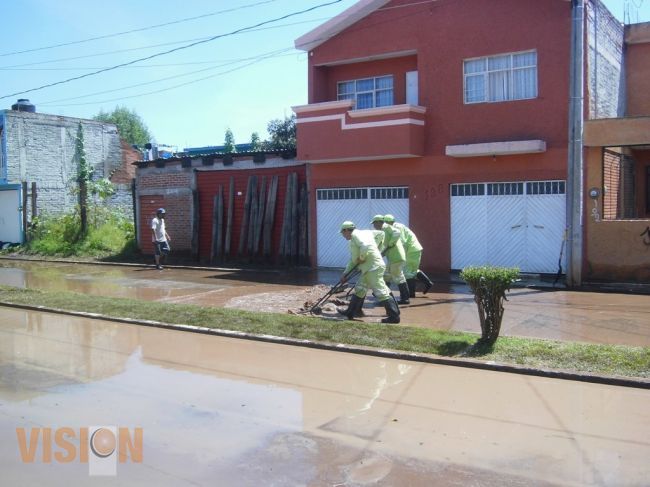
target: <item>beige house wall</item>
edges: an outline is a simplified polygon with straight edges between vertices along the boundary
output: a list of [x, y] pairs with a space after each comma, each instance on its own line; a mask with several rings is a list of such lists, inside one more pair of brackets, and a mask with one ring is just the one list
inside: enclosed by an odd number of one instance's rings
[[650, 90], [648, 90], [648, 81], [650, 78], [650, 22], [632, 25], [626, 27], [626, 76], [627, 116], [631, 116], [646, 115], [650, 114]]
[[585, 241], [585, 278], [611, 280], [622, 282], [650, 282], [650, 229], [650, 219], [624, 220], [602, 220], [603, 204], [602, 192], [596, 200], [590, 197], [589, 190], [595, 188], [602, 191], [602, 147], [585, 148], [586, 174], [585, 209], [585, 229], [587, 237]]

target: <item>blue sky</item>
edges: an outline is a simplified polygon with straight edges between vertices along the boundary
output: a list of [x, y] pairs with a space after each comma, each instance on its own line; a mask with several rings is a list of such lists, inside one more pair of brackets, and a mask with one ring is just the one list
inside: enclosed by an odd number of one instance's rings
[[[256, 30], [225, 37], [118, 69], [39, 90], [0, 98], [0, 108], [8, 108], [19, 98], [29, 98], [39, 111], [89, 119], [101, 110], [109, 111], [119, 104], [135, 110], [143, 119], [158, 142], [183, 147], [222, 144], [226, 128], [232, 129], [237, 143], [249, 142], [253, 131], [265, 139], [267, 121], [291, 115], [291, 106], [307, 103], [307, 63], [305, 53], [293, 49], [295, 39], [354, 4], [356, 0], [342, 0], [336, 3], [265, 25]], [[3, 2], [0, 35], [0, 97], [79, 76], [305, 10], [335, 0], [109, 0], [21, 0]], [[650, 21], [650, 0], [605, 0], [606, 5], [622, 21], [626, 5], [633, 21]], [[200, 16], [201, 18], [80, 43], [75, 42]], [[74, 44], [51, 48], [47, 47], [66, 43]]]

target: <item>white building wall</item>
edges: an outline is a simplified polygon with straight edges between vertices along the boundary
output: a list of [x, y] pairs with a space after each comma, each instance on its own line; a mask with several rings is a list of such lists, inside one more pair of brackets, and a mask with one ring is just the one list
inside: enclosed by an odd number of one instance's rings
[[[33, 182], [37, 183], [39, 213], [56, 214], [71, 211], [77, 202], [72, 192], [76, 175], [77, 163], [75, 156], [75, 145], [79, 123], [83, 126], [85, 152], [89, 164], [93, 169], [93, 179], [99, 179], [109, 175], [122, 164], [122, 154], [119, 135], [115, 125], [89, 120], [45, 114], [4, 110], [3, 140], [7, 179], [7, 183]], [[129, 185], [118, 185], [118, 192], [108, 203], [130, 216], [132, 210], [132, 200]]]

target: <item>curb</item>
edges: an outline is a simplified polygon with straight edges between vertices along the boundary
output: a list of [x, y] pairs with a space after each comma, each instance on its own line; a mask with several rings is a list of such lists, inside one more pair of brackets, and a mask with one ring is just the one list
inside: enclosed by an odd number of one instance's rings
[[472, 359], [448, 358], [418, 353], [398, 351], [343, 344], [333, 344], [268, 335], [260, 335], [244, 332], [179, 324], [172, 324], [156, 321], [114, 317], [95, 313], [72, 311], [33, 305], [26, 305], [0, 301], [0, 306], [86, 318], [98, 319], [120, 323], [168, 329], [223, 337], [243, 339], [285, 345], [357, 354], [385, 358], [440, 365], [461, 367], [500, 372], [514, 373], [524, 375], [608, 385], [644, 389], [650, 389], [650, 380], [629, 378], [563, 371], [559, 370], [539, 369], [507, 364], [501, 364], [491, 361], [484, 362]]

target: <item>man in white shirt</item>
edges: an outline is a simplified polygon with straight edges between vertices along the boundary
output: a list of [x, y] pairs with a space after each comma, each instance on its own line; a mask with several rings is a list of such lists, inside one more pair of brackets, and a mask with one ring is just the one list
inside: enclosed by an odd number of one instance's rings
[[163, 268], [161, 264], [161, 255], [163, 260], [163, 262], [170, 250], [169, 244], [170, 238], [166, 231], [165, 224], [165, 216], [166, 212], [164, 208], [159, 208], [156, 212], [156, 216], [151, 220], [152, 240], [154, 245], [156, 269], [162, 270]]

